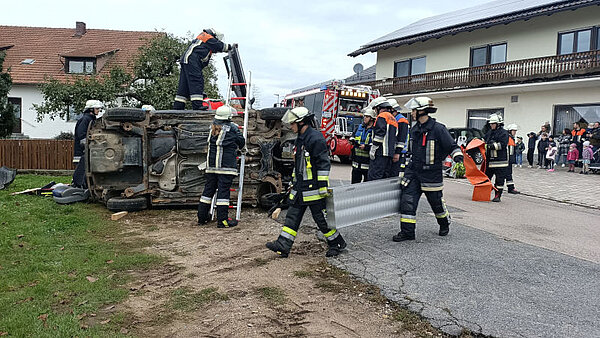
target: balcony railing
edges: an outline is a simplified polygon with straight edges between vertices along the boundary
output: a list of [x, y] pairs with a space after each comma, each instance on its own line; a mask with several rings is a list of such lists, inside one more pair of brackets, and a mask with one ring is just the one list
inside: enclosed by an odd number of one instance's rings
[[517, 83], [522, 83], [578, 77], [600, 74], [600, 50], [587, 52], [519, 60], [497, 64], [435, 72], [405, 77], [398, 77], [364, 83], [385, 94], [391, 93], [396, 95], [432, 91], [438, 91]]

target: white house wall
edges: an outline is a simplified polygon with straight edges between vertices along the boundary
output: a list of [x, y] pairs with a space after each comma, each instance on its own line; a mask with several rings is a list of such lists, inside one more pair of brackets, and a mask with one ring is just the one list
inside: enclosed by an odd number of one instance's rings
[[547, 16], [538, 17], [525, 21], [519, 21], [505, 25], [496, 26], [486, 29], [479, 29], [472, 32], [465, 32], [452, 36], [446, 36], [439, 39], [433, 39], [408, 45], [377, 51], [376, 79], [380, 79], [393, 77], [394, 62], [422, 56], [426, 56], [426, 73], [469, 67], [471, 47], [507, 42], [507, 61], [555, 55], [557, 54], [558, 33], [575, 29], [584, 28], [600, 24], [600, 6], [591, 6], [573, 11], [562, 12]]
[[52, 138], [58, 135], [62, 132], [73, 132], [75, 125], [75, 121], [68, 122], [59, 118], [52, 120], [46, 117], [40, 122], [36, 121], [37, 113], [33, 107], [33, 104], [39, 104], [43, 102], [43, 96], [39, 89], [35, 86], [15, 85], [13, 84], [12, 88], [8, 96], [11, 97], [21, 98], [22, 102], [21, 125], [21, 133], [32, 138]]

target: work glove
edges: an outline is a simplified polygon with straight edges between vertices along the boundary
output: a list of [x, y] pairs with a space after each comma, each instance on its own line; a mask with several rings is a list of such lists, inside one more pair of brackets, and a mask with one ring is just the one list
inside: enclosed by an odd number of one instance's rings
[[459, 155], [455, 156], [453, 160], [458, 163], [463, 163], [464, 161], [464, 156], [462, 155]]
[[374, 160], [375, 159], [375, 155], [377, 150], [379, 146], [377, 146], [373, 145], [372, 147], [371, 145], [371, 148], [369, 152], [369, 156], [371, 160]]

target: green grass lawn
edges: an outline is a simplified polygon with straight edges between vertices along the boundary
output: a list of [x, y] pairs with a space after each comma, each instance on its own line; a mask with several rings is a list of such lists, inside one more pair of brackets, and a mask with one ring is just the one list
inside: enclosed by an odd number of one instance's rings
[[69, 205], [58, 205], [49, 197], [23, 195], [10, 196], [11, 192], [42, 186], [52, 181], [68, 183], [72, 178], [28, 175], [18, 175], [12, 185], [0, 192], [0, 335], [45, 337], [68, 336], [117, 336], [127, 319], [126, 315], [106, 310], [110, 305], [123, 301], [130, 291], [122, 286], [129, 280], [126, 270], [146, 269], [162, 262], [160, 257], [144, 254], [124, 242], [128, 239], [122, 236], [122, 224], [110, 220], [110, 214], [102, 205], [80, 203]]

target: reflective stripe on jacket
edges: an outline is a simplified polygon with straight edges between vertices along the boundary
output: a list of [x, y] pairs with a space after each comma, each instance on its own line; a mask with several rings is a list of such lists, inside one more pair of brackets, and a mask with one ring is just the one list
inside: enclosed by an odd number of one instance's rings
[[403, 153], [407, 153], [409, 139], [410, 137], [410, 128], [408, 120], [405, 118], [403, 114], [398, 113], [395, 118], [398, 123], [397, 129], [396, 146], [396, 150], [395, 152], [399, 154]]
[[[367, 169], [370, 161], [369, 155], [369, 151], [372, 143], [372, 128], [365, 128], [365, 124], [361, 124], [357, 129], [354, 134], [351, 140], [353, 145], [352, 152], [352, 167], [360, 169]], [[364, 149], [360, 149], [360, 145], [365, 145]]]
[[198, 62], [203, 68], [207, 65], [213, 53], [226, 52], [230, 49], [230, 45], [218, 40], [207, 33], [203, 32], [194, 39], [180, 59], [180, 63], [185, 64], [193, 62]]
[[388, 112], [382, 112], [377, 116], [373, 130], [373, 145], [378, 148], [374, 156], [382, 156], [391, 157], [395, 154], [396, 146], [396, 138], [398, 123], [393, 115]]
[[490, 129], [485, 136], [486, 146], [486, 158], [488, 161], [488, 168], [504, 167], [508, 167], [509, 163], [508, 152], [508, 146], [510, 137], [508, 132], [499, 125], [496, 129]]
[[209, 149], [207, 157], [207, 164], [206, 173], [237, 175], [237, 165], [236, 152], [238, 148], [242, 148], [245, 144], [245, 140], [237, 125], [235, 123], [228, 121], [214, 120], [213, 124], [221, 127], [220, 132], [214, 136], [210, 133], [208, 139]]
[[297, 137], [295, 144], [295, 162], [292, 185], [292, 189], [289, 197], [292, 203], [304, 205], [312, 204], [319, 200], [327, 197], [328, 191], [330, 167], [329, 151], [325, 140], [322, 134], [318, 131], [308, 126], [305, 132]]

